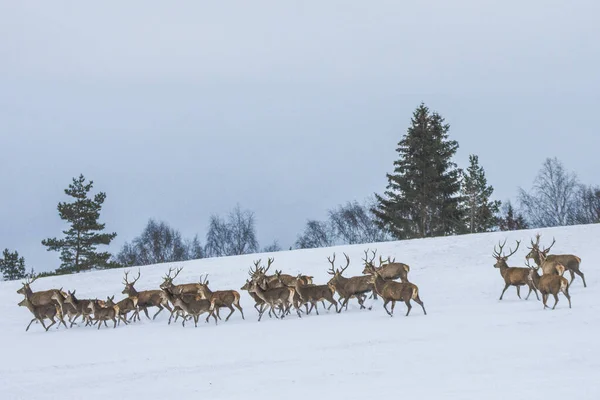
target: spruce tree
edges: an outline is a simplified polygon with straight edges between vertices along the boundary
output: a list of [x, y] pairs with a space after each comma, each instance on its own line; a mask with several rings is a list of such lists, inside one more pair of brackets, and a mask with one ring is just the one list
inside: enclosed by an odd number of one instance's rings
[[504, 216], [499, 219], [499, 229], [502, 231], [508, 231], [526, 229], [529, 227], [523, 215], [515, 211], [510, 201], [508, 201], [504, 207]]
[[5, 249], [0, 260], [0, 270], [5, 280], [11, 280], [22, 279], [26, 277], [25, 259], [23, 257], [19, 257], [18, 251], [11, 252], [7, 249]]
[[478, 155], [470, 155], [469, 160], [470, 164], [465, 173], [463, 171], [462, 193], [464, 209], [466, 231], [470, 233], [486, 232], [497, 226], [498, 220], [497, 216], [501, 203], [500, 201], [491, 201], [490, 199], [494, 190], [492, 186], [487, 184], [484, 168], [479, 165]]
[[439, 114], [433, 113], [422, 103], [413, 113], [411, 125], [398, 145], [397, 151], [400, 157], [394, 164], [395, 168], [393, 174], [387, 174], [388, 182], [387, 189], [383, 195], [376, 195], [377, 204], [373, 210], [378, 225], [387, 231], [394, 237], [400, 239], [419, 237], [441, 236], [461, 232], [462, 212], [460, 205], [460, 171], [452, 160], [458, 148], [458, 143], [448, 138], [449, 126]]
[[61, 239], [51, 238], [42, 241], [43, 246], [47, 246], [47, 251], [60, 251], [61, 266], [56, 272], [63, 273], [69, 273], [78, 272], [95, 268], [103, 268], [114, 267], [109, 261], [110, 253], [97, 251], [97, 245], [108, 245], [116, 237], [116, 233], [102, 233], [106, 225], [98, 222], [102, 205], [106, 198], [106, 193], [100, 192], [90, 198], [90, 192], [93, 186], [93, 180], [86, 184], [85, 176], [81, 175], [77, 178], [73, 178], [73, 182], [64, 192], [75, 200], [69, 203], [63, 201], [57, 205], [60, 218], [68, 222], [70, 226], [68, 230], [63, 231], [65, 236]]

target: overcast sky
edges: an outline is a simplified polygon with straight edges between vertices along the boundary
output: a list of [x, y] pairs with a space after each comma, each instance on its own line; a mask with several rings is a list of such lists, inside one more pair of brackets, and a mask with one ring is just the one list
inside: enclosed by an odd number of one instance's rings
[[210, 213], [226, 214], [236, 203], [255, 212], [261, 247], [277, 239], [284, 248], [291, 246], [308, 218], [325, 219], [327, 209], [349, 200], [360, 200], [386, 187], [385, 173], [392, 170], [396, 145], [406, 131], [412, 112], [422, 100], [451, 124], [450, 136], [461, 144], [456, 161], [465, 168], [469, 153], [477, 153], [499, 200], [515, 198], [518, 186], [529, 188], [545, 157], [557, 156], [587, 184], [600, 184], [599, 130], [600, 100], [600, 1], [442, 1], [438, 2], [370, 1], [128, 1], [124, 2], [0, 1], [0, 248], [17, 249], [36, 270], [53, 270], [59, 266], [58, 252], [47, 253], [39, 241], [59, 234], [65, 226], [56, 213], [57, 202], [66, 200], [63, 190], [80, 173], [95, 181], [95, 189], [108, 193], [101, 218], [108, 230], [119, 233], [110, 250], [116, 253], [124, 241], [138, 235], [150, 217], [166, 221], [189, 237], [198, 232], [203, 242]]

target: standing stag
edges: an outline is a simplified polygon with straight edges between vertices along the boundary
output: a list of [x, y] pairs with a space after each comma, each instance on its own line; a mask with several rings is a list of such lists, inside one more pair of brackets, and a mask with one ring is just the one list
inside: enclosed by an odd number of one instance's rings
[[[409, 301], [413, 300], [421, 306], [426, 316], [427, 314], [424, 305], [419, 296], [419, 292], [418, 287], [414, 284], [409, 282], [401, 283], [391, 280], [385, 280], [380, 273], [374, 267], [370, 266], [369, 268], [371, 273], [375, 291], [381, 296], [384, 301], [383, 307], [392, 318], [394, 311], [396, 301], [404, 301], [407, 307], [407, 311], [406, 316], [408, 316], [412, 307]], [[387, 309], [387, 304], [392, 301], [391, 312]]]
[[529, 247], [530, 251], [526, 256], [527, 259], [533, 259], [538, 266], [542, 268], [543, 274], [551, 274], [556, 275], [558, 274], [556, 266], [560, 264], [570, 273], [571, 277], [570, 283], [572, 283], [576, 274], [582, 278], [584, 287], [587, 287], [584, 274], [580, 270], [581, 258], [571, 254], [553, 255], [548, 254], [555, 243], [554, 237], [551, 244], [548, 248], [540, 249], [540, 234], [536, 234], [536, 241], [531, 240], [531, 247]]
[[226, 323], [235, 310], [233, 306], [239, 310], [243, 320], [244, 318], [243, 310], [239, 303], [240, 299], [240, 295], [237, 291], [233, 290], [216, 291], [214, 292], [209, 289], [208, 285], [209, 283], [207, 274], [203, 281], [201, 275], [199, 284], [200, 288], [199, 295], [204, 299], [208, 300], [211, 304], [210, 308], [211, 312], [214, 310], [219, 318], [219, 308], [230, 308], [230, 312], [225, 320]]
[[531, 268], [517, 267], [509, 267], [507, 263], [508, 258], [516, 253], [520, 245], [520, 241], [517, 241], [516, 249], [513, 251], [509, 248], [510, 254], [506, 255], [503, 254], [503, 249], [506, 243], [506, 239], [501, 245], [499, 242], [499, 252], [494, 245], [494, 251], [493, 256], [496, 260], [494, 267], [499, 269], [502, 276], [505, 282], [505, 286], [499, 299], [502, 300], [504, 294], [509, 286], [516, 286], [517, 294], [521, 300], [520, 291], [520, 286], [529, 286], [529, 292], [525, 300], [528, 299], [532, 291], [536, 294], [536, 297], [539, 301], [539, 297], [536, 289], [529, 278]]
[[154, 320], [159, 313], [165, 308], [171, 312], [172, 310], [166, 297], [164, 292], [161, 290], [149, 290], [138, 292], [134, 287], [135, 283], [140, 279], [140, 271], [138, 271], [138, 276], [131, 282], [128, 281], [128, 273], [126, 270], [123, 282], [126, 288], [121, 292], [131, 298], [136, 299], [138, 310], [136, 310], [134, 315], [139, 316], [139, 310], [143, 310], [148, 319], [150, 319], [147, 308], [152, 307], [158, 307], [159, 309], [152, 319]]
[[531, 270], [530, 275], [530, 279], [533, 285], [539, 290], [542, 295], [543, 305], [544, 309], [548, 308], [547, 303], [548, 295], [552, 294], [555, 299], [554, 306], [551, 308], [554, 310], [558, 302], [558, 293], [562, 292], [568, 300], [569, 304], [569, 308], [571, 308], [571, 299], [568, 291], [569, 281], [561, 275], [564, 273], [565, 267], [559, 264], [556, 266], [558, 275], [549, 274], [545, 274], [540, 277], [538, 275], [537, 284], [534, 275], [534, 269]]
[[363, 252], [365, 253], [365, 258], [363, 259], [365, 266], [362, 273], [365, 274], [373, 274], [372, 271], [375, 270], [379, 273], [382, 278], [388, 280], [394, 280], [399, 279], [403, 282], [408, 282], [408, 272], [410, 271], [410, 267], [406, 264], [397, 262], [390, 260], [389, 256], [387, 260], [383, 260], [381, 256], [379, 258], [379, 267], [375, 267], [374, 262], [376, 251], [372, 251], [373, 256], [369, 261], [368, 256], [369, 249]]
[[338, 311], [340, 313], [345, 306], [347, 310], [348, 303], [351, 298], [356, 297], [359, 303], [361, 309], [365, 309], [364, 302], [366, 298], [366, 294], [374, 290], [371, 276], [359, 276], [347, 278], [342, 275], [345, 270], [349, 267], [350, 261], [349, 257], [344, 253], [347, 262], [346, 266], [339, 269], [335, 269], [335, 252], [332, 259], [328, 257], [328, 260], [332, 267], [327, 272], [334, 277], [329, 280], [328, 285], [333, 286], [340, 297], [341, 306]]

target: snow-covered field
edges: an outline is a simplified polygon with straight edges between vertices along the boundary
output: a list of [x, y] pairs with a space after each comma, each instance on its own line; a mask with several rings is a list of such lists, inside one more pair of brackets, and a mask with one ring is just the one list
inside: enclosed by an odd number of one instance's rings
[[[46, 333], [38, 323], [25, 332], [31, 314], [24, 307], [18, 307], [20, 282], [0, 282], [0, 337], [2, 345], [0, 369], [0, 399], [94, 399], [119, 398], [270, 399], [282, 396], [286, 399], [329, 398], [468, 399], [600, 399], [600, 284], [596, 259], [600, 258], [600, 224], [540, 230], [496, 233], [384, 243], [369, 246], [412, 266], [409, 278], [418, 286], [429, 315], [424, 316], [417, 304], [406, 318], [404, 304], [398, 302], [394, 319], [385, 314], [380, 299], [371, 311], [359, 310], [355, 299], [346, 313], [323, 312], [298, 318], [294, 315], [283, 320], [264, 318], [259, 324], [252, 300], [242, 291], [242, 304], [246, 317], [245, 322], [237, 311], [227, 323], [194, 325], [167, 324], [168, 312], [161, 313], [155, 321], [146, 320], [116, 329], [75, 327], [69, 330], [52, 328]], [[509, 265], [522, 265], [529, 240], [537, 232], [542, 232], [542, 245], [557, 237], [553, 253], [575, 253], [582, 258], [581, 270], [586, 274], [587, 289], [577, 277], [570, 290], [573, 306], [571, 310], [562, 294], [556, 311], [544, 310], [533, 294], [528, 301], [518, 299], [514, 288], [508, 289], [502, 302], [498, 300], [504, 284], [498, 270], [493, 267], [492, 246], [507, 237], [507, 248], [522, 239], [520, 251], [509, 260]], [[314, 275], [316, 283], [327, 282], [328, 257], [335, 251], [340, 265], [344, 250], [353, 260], [345, 276], [361, 274], [361, 258], [366, 245], [276, 253], [273, 268]], [[176, 263], [184, 268], [175, 283], [196, 281], [201, 273], [209, 273], [212, 289], [240, 289], [255, 258], [267, 259], [266, 254]], [[51, 288], [77, 289], [78, 297], [121, 298], [123, 269], [40, 279], [33, 284], [33, 291]], [[171, 264], [142, 267], [137, 290], [156, 288]]]

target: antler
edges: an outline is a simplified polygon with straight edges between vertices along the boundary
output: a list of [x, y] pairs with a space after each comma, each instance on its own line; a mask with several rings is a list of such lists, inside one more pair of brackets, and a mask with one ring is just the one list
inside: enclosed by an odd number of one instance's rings
[[125, 285], [129, 285], [133, 286], [139, 279], [141, 274], [139, 268], [138, 271], [138, 275], [134, 280], [133, 282], [129, 282], [128, 279], [128, 275], [129, 271], [127, 271], [125, 272], [124, 283]]
[[520, 243], [520, 241], [516, 241], [517, 245], [514, 251], [511, 250], [513, 249], [510, 249], [508, 250], [512, 252], [508, 255], [504, 257], [508, 258], [515, 254], [517, 251], [519, 247]]
[[333, 253], [333, 260], [328, 256], [327, 258], [330, 264], [331, 264], [331, 268], [326, 272], [331, 275], [335, 275], [336, 274], [335, 265], [335, 253]]
[[340, 275], [349, 267], [350, 261], [349, 256], [345, 253], [343, 253], [345, 257], [347, 262], [346, 266], [341, 269], [339, 273], [340, 273]]
[[530, 260], [526, 258], [525, 265], [529, 268], [534, 270], [538, 270], [539, 268], [540, 267], [530, 265], [529, 261]]
[[503, 257], [502, 255], [503, 249], [506, 243], [506, 238], [504, 242], [505, 243], [500, 244], [500, 241], [498, 245], [499, 246], [499, 250], [500, 251], [496, 250], [496, 244], [494, 247], [493, 257], [495, 258], [499, 258]]
[[366, 264], [372, 264], [376, 256], [376, 251], [378, 250], [372, 251], [371, 251], [373, 255], [374, 256], [370, 259], [372, 260], [368, 260], [368, 255], [369, 249], [368, 249], [364, 251], [365, 257], [363, 260], [365, 263]]
[[545, 249], [541, 251], [545, 254], [543, 255], [547, 255], [555, 243], [555, 239], [553, 236], [553, 240], [551, 244], [548, 248], [543, 248]]
[[200, 275], [200, 284], [205, 285], [209, 284], [208, 283], [208, 275], [207, 273], [203, 281], [203, 275]]
[[169, 270], [167, 274], [165, 275], [164, 279], [166, 280], [173, 281], [179, 274], [183, 268], [184, 267], [181, 267], [176, 270], [175, 275], [171, 277], [171, 273], [172, 273], [174, 269], [173, 268], [169, 268]]
[[274, 261], [274, 258], [268, 258], [268, 263], [266, 269], [262, 270], [263, 274], [267, 274], [266, 273], [269, 269], [271, 265]]

